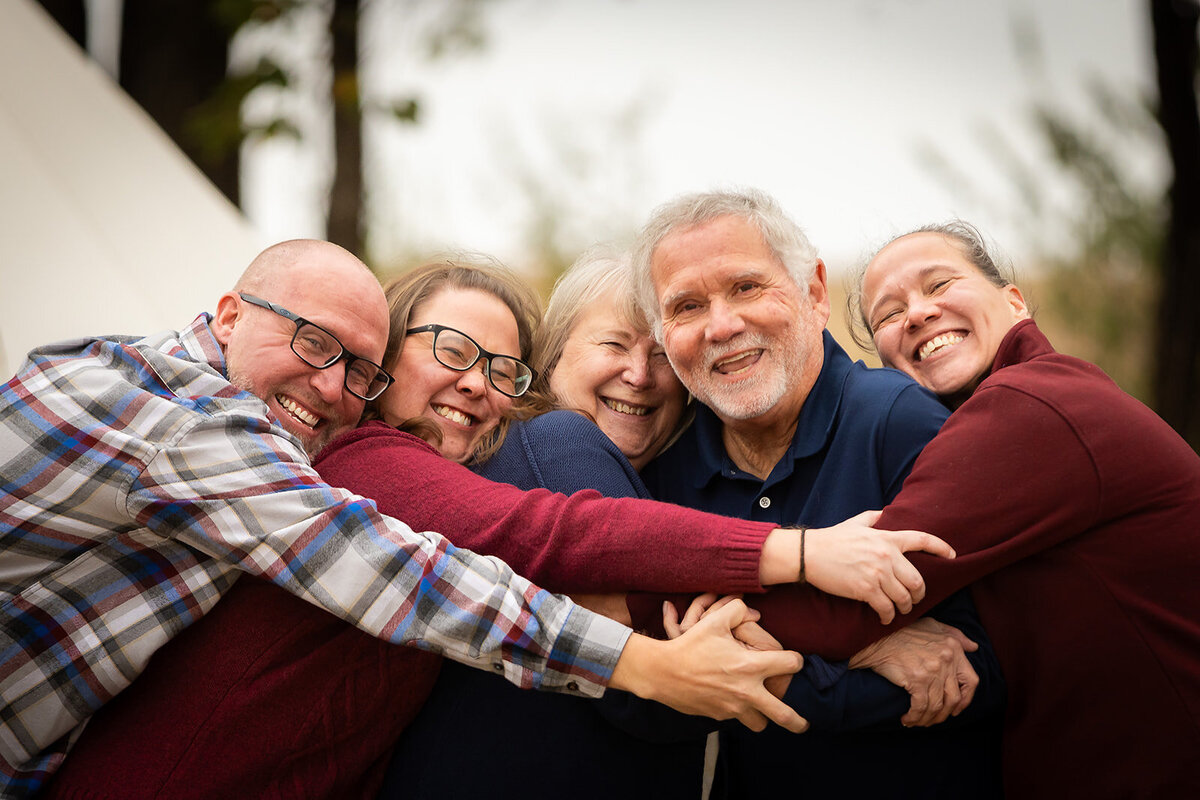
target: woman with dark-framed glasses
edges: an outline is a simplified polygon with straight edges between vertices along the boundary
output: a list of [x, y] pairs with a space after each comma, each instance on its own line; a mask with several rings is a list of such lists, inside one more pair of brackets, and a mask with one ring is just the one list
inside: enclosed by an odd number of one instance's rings
[[537, 297], [525, 282], [506, 269], [478, 258], [471, 260], [433, 262], [418, 267], [390, 282], [385, 289], [391, 311], [391, 336], [385, 360], [404, 385], [369, 404], [363, 421], [377, 419], [430, 440], [442, 456], [460, 464], [484, 460], [501, 442], [514, 402], [529, 389], [535, 374], [526, 361], [541, 310]]
[[[567, 494], [590, 489], [611, 497], [650, 498], [638, 472], [677, 435], [689, 418], [687, 395], [633, 299], [627, 254], [601, 246], [582, 255], [556, 283], [529, 357], [536, 370], [529, 392], [518, 400], [504, 436], [475, 452], [473, 469], [483, 476], [528, 490], [540, 488]], [[457, 777], [456, 786], [463, 796], [515, 797], [529, 790], [525, 776], [503, 768], [534, 746], [542, 759], [541, 778], [548, 785], [569, 786], [574, 798], [602, 798], [643, 796], [693, 798], [700, 796], [706, 727], [659, 715], [625, 694], [611, 692], [598, 703], [508, 689], [493, 676], [459, 669], [447, 661], [421, 713], [401, 737], [380, 798], [433, 798], [445, 796], [441, 776], [467, 751], [478, 768]], [[403, 357], [395, 370], [398, 376], [419, 376], [429, 365], [415, 358], [405, 364]], [[430, 302], [414, 314], [413, 319], [437, 318], [446, 302], [434, 313]], [[419, 354], [410, 335], [438, 325], [409, 328], [404, 351]], [[444, 743], [453, 736], [460, 746], [448, 749]]]

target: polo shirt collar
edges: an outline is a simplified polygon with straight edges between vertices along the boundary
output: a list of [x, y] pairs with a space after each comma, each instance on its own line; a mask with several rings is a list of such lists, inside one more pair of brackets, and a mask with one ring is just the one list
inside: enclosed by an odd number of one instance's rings
[[[832, 436], [846, 381], [853, 362], [828, 331], [823, 331], [824, 358], [821, 371], [802, 407], [791, 445], [781, 460], [786, 463], [783, 472], [777, 472], [779, 465], [773, 470], [769, 480], [773, 481], [791, 474], [795, 461], [812, 456], [821, 451]], [[717, 477], [740, 471], [726, 453], [722, 438], [722, 422], [707, 406], [699, 405], [693, 425], [699, 459], [699, 464], [692, 474], [695, 487], [700, 489]]]

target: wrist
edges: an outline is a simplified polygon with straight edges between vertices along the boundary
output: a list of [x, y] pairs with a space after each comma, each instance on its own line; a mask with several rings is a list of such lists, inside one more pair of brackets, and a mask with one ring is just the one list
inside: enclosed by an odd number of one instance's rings
[[635, 632], [628, 639], [614, 668], [608, 684], [609, 688], [629, 692], [645, 699], [653, 699], [655, 684], [652, 677], [656, 671], [654, 664], [658, 654], [656, 646], [663, 643]]
[[760, 559], [760, 583], [764, 586], [794, 582], [799, 574], [800, 566], [800, 531], [795, 529], [776, 528], [769, 534], [764, 542]]

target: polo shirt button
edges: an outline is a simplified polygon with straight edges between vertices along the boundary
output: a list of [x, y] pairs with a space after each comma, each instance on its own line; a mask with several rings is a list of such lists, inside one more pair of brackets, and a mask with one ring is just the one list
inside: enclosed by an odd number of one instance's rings
[[579, 687], [578, 683], [574, 681], [570, 681], [567, 685], [567, 689], [572, 692], [579, 692]]
[[760, 507], [764, 509], [769, 508], [771, 504], [770, 497], [764, 496], [760, 497], [758, 502]]

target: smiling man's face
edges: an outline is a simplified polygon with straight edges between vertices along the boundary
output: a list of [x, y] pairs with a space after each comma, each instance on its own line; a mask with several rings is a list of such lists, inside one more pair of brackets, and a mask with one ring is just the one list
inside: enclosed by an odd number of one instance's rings
[[770, 415], [776, 408], [794, 416], [821, 368], [823, 349], [821, 333], [829, 316], [823, 269], [818, 265], [809, 286], [800, 287], [771, 251], [756, 225], [744, 219], [729, 215], [667, 235], [655, 249], [651, 262], [651, 273], [662, 316], [663, 345], [674, 369], [691, 392], [724, 420], [750, 420]]
[[[299, 438], [310, 455], [314, 455], [331, 439], [357, 425], [366, 403], [344, 387], [345, 361], [322, 370], [308, 365], [290, 349], [296, 324], [268, 309], [250, 304], [232, 292], [222, 296], [211, 327], [225, 349], [230, 382], [262, 399], [284, 428]], [[388, 329], [387, 305], [377, 280], [349, 253], [325, 242], [291, 243], [286, 257], [247, 288], [238, 287], [282, 307], [330, 331], [352, 354], [379, 363], [384, 356]]]

